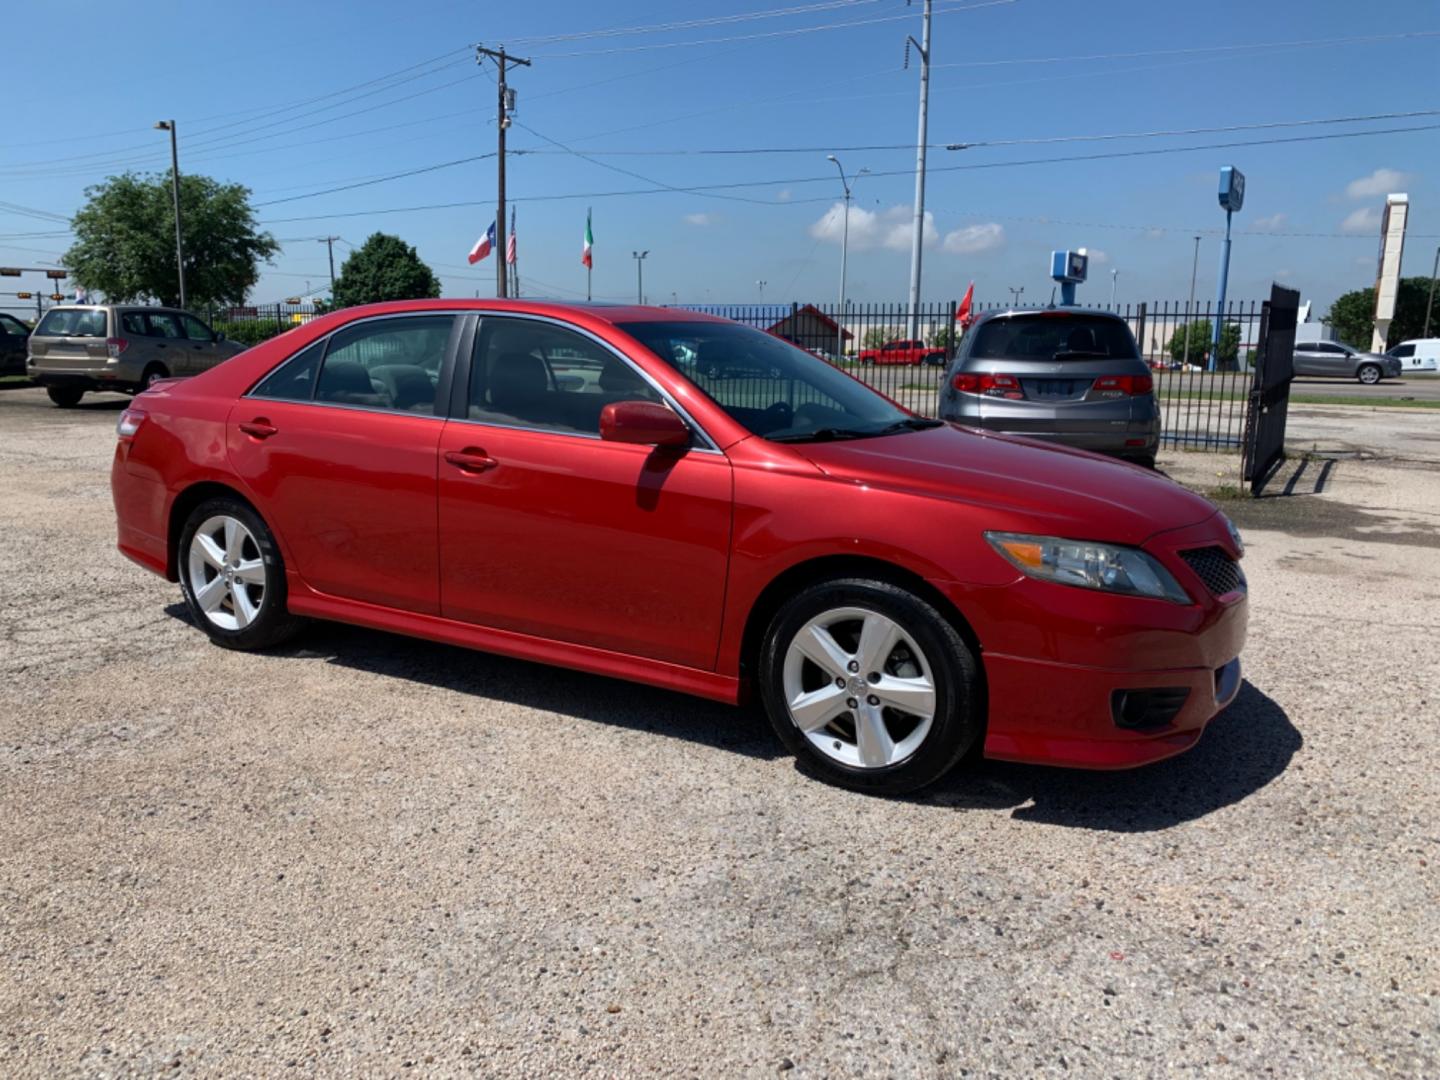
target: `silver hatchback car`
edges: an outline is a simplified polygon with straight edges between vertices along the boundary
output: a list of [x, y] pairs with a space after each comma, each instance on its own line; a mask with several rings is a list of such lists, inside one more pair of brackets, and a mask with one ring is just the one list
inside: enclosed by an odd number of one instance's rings
[[134, 393], [144, 389], [160, 378], [195, 375], [244, 350], [244, 346], [227, 340], [189, 312], [170, 308], [111, 305], [72, 306], [50, 308], [29, 337], [26, 373], [37, 383], [45, 387], [53, 403], [62, 407], [74, 407], [86, 391], [110, 390]]
[[1385, 378], [1400, 378], [1404, 373], [1401, 359], [1393, 355], [1362, 352], [1340, 341], [1298, 341], [1294, 347], [1294, 375], [1301, 376], [1343, 378], [1353, 378], [1366, 385], [1373, 385]]
[[970, 426], [1016, 434], [1116, 456], [1153, 467], [1160, 437], [1161, 420], [1152, 373], [1141, 357], [1129, 325], [1117, 315], [1089, 309], [1059, 307], [1046, 309], [997, 312], [982, 316], [963, 337], [940, 396], [940, 417]]

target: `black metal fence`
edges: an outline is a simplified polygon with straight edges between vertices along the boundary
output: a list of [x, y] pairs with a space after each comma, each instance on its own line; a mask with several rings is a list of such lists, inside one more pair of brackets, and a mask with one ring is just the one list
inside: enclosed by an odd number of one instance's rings
[[[1210, 450], [1238, 450], [1242, 439], [1254, 351], [1260, 332], [1261, 302], [1227, 302], [1222, 324], [1225, 328], [1217, 363], [1209, 364], [1216, 311], [1214, 303], [1161, 302], [1120, 305], [1112, 309], [1129, 325], [1153, 374], [1162, 412], [1162, 441], [1165, 445]], [[839, 365], [893, 399], [924, 415], [936, 414], [940, 391], [960, 335], [955, 302], [922, 305], [912, 318], [907, 304], [847, 304], [842, 315], [836, 304], [796, 304], [717, 305], [678, 305], [686, 309], [722, 316], [781, 336]], [[885, 342], [921, 342], [919, 347], [884, 351]], [[1009, 304], [975, 304], [975, 314], [1009, 308]], [[1113, 310], [1103, 305], [1090, 305], [1093, 310]]]

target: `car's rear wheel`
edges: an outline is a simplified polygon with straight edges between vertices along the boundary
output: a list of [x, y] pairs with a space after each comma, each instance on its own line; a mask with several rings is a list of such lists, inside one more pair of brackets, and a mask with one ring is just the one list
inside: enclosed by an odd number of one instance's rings
[[286, 611], [286, 581], [280, 552], [263, 520], [251, 507], [235, 498], [219, 497], [202, 502], [190, 515], [180, 535], [178, 555], [182, 591], [193, 620], [219, 645], [243, 651], [274, 646], [294, 634], [302, 623]]
[[78, 405], [84, 394], [83, 389], [70, 386], [49, 386], [47, 390], [47, 395], [54, 405], [61, 408], [72, 408]]
[[983, 728], [977, 668], [973, 655], [952, 624], [928, 602], [896, 585], [877, 580], [843, 579], [812, 585], [787, 602], [772, 620], [762, 647], [759, 677], [767, 712], [782, 741], [810, 771], [842, 786], [879, 794], [904, 794], [939, 780], [975, 744]]
[[1362, 384], [1369, 385], [1375, 385], [1381, 380], [1382, 372], [1378, 365], [1366, 363], [1360, 366], [1357, 373], [1357, 378]]

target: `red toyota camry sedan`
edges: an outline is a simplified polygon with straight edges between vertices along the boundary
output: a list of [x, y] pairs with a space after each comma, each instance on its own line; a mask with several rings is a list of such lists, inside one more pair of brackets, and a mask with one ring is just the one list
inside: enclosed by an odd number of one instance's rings
[[306, 618], [337, 620], [743, 703], [758, 695], [783, 743], [816, 774], [856, 789], [899, 794], [936, 781], [973, 748], [991, 758], [1095, 768], [1142, 765], [1186, 750], [1237, 692], [1248, 605], [1239, 534], [1212, 504], [1144, 468], [916, 416], [819, 358], [764, 332], [709, 316], [665, 309], [526, 301], [432, 300], [347, 309], [310, 322], [198, 376], [143, 392], [120, 417], [112, 477], [121, 552], [180, 585], [195, 623], [223, 647], [262, 650], [291, 636]]

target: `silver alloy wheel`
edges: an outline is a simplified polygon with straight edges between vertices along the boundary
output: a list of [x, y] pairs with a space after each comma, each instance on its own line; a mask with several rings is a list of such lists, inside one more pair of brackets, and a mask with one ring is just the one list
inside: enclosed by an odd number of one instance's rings
[[1368, 385], [1372, 385], [1376, 384], [1380, 381], [1381, 375], [1380, 369], [1374, 365], [1370, 364], [1366, 364], [1361, 367], [1359, 374], [1359, 378], [1362, 383]]
[[243, 630], [259, 616], [265, 600], [266, 580], [265, 569], [258, 544], [253, 535], [241, 521], [229, 515], [221, 514], [207, 518], [193, 534], [188, 553], [188, 576], [191, 592], [204, 615], [213, 625], [226, 630]]
[[873, 609], [845, 607], [827, 610], [803, 625], [787, 647], [782, 676], [784, 694], [790, 719], [824, 756], [853, 768], [878, 769], [901, 762], [915, 752], [932, 728], [936, 709], [936, 690], [930, 662], [911, 636], [895, 621]]

